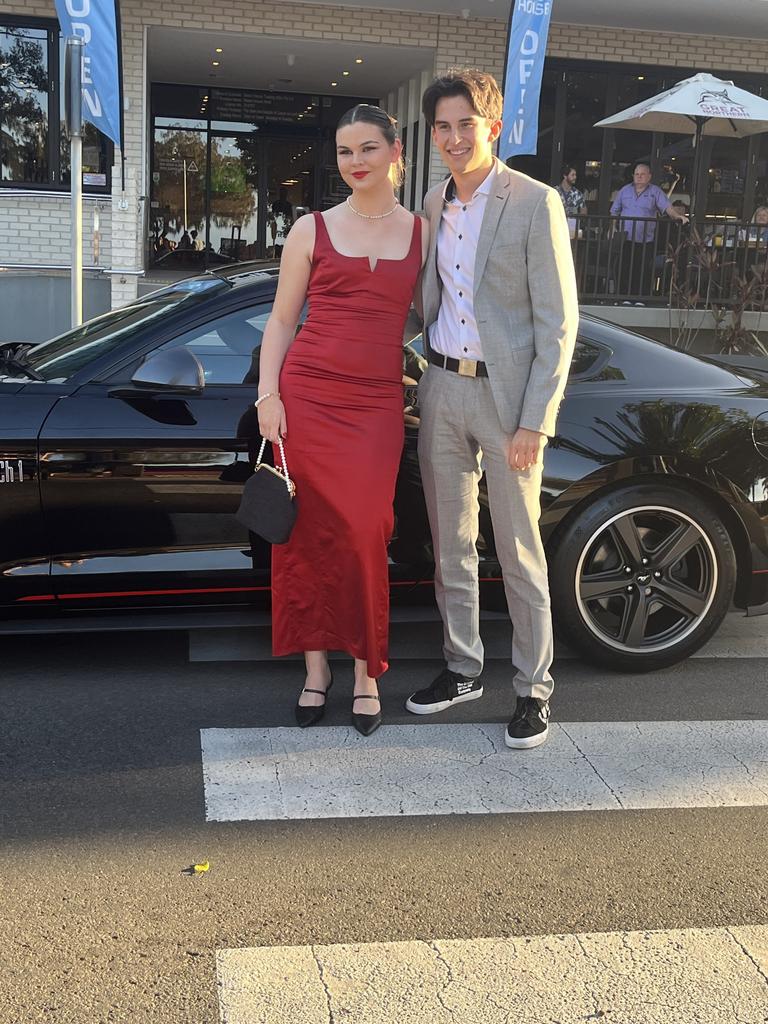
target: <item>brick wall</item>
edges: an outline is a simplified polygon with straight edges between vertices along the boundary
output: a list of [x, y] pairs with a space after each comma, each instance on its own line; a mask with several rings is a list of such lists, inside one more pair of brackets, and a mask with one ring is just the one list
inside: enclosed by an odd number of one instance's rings
[[[127, 187], [125, 195], [115, 190], [113, 211], [102, 210], [101, 264], [137, 271], [143, 264], [144, 201], [148, 190], [146, 161], [148, 121], [144, 76], [144, 40], [147, 27], [159, 26], [292, 37], [332, 39], [432, 49], [437, 73], [454, 64], [475, 64], [501, 76], [503, 64], [506, 26], [504, 21], [429, 14], [261, 0], [234, 0], [219, 6], [199, 0], [182, 0], [170, 5], [151, 0], [121, 0], [123, 34]], [[688, 66], [697, 63], [712, 69], [768, 73], [768, 47], [764, 40], [729, 39], [680, 34], [664, 34], [553, 24], [547, 55], [568, 58]], [[0, 195], [0, 229], [0, 262], [68, 262], [69, 215], [66, 199]], [[0, 0], [0, 12], [54, 17], [53, 0]], [[113, 278], [113, 300], [116, 305], [135, 296], [135, 277]], [[429, 174], [433, 184], [443, 176], [442, 164], [433, 149]], [[91, 261], [87, 204], [85, 217], [86, 263]]]
[[[0, 264], [25, 264], [68, 265], [70, 260], [70, 200], [68, 195], [27, 195], [7, 194], [0, 189]], [[88, 267], [97, 265], [109, 269], [112, 264], [112, 215], [110, 198], [106, 196], [97, 199], [85, 198], [83, 206], [83, 265]], [[98, 224], [98, 240], [94, 236], [94, 229]]]
[[552, 25], [547, 50], [548, 56], [687, 67], [697, 66], [704, 71], [746, 71], [763, 74], [768, 73], [768, 44], [767, 40], [716, 37], [678, 33], [656, 33], [585, 26]]

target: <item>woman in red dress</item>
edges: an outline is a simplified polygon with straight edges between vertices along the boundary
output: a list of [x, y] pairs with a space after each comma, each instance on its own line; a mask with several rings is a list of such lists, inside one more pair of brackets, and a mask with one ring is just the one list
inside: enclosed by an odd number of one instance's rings
[[[332, 679], [327, 650], [342, 650], [354, 657], [353, 725], [366, 736], [382, 722], [377, 682], [388, 666], [389, 593], [387, 547], [393, 527], [393, 497], [403, 443], [402, 334], [415, 286], [426, 256], [428, 234], [419, 218], [401, 208], [393, 192], [403, 163], [394, 121], [380, 108], [362, 103], [344, 114], [336, 134], [338, 170], [353, 192], [345, 202], [325, 212], [299, 218], [290, 231], [283, 251], [278, 291], [261, 347], [258, 412], [261, 434], [273, 443], [283, 436], [288, 467], [296, 486], [298, 517], [288, 543], [272, 548], [273, 654], [305, 653], [306, 681], [296, 707], [296, 720], [302, 728], [321, 720]], [[295, 327], [307, 298], [310, 313], [298, 334]]]

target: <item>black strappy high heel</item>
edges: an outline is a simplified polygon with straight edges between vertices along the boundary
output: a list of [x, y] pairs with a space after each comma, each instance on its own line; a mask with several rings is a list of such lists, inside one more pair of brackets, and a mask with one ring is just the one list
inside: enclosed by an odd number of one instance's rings
[[[316, 706], [302, 706], [297, 702], [295, 709], [295, 716], [297, 724], [301, 728], [305, 728], [313, 725], [320, 721], [325, 713], [326, 705], [326, 700], [322, 705]], [[330, 679], [328, 685], [324, 691], [311, 688], [304, 687], [301, 692], [307, 692], [320, 694], [326, 696], [330, 690], [333, 684], [333, 673], [330, 669]]]
[[357, 731], [364, 736], [369, 736], [381, 725], [382, 719], [380, 697], [371, 695], [366, 695], [363, 694], [353, 697], [353, 707], [355, 701], [360, 699], [379, 700], [379, 710], [373, 714], [352, 713], [352, 722]]

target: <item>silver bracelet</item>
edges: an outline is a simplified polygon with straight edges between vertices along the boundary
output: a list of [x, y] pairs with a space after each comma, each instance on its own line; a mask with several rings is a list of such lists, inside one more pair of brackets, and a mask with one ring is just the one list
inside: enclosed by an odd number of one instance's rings
[[274, 393], [266, 393], [263, 395], [259, 396], [254, 404], [254, 408], [258, 408], [261, 403], [266, 399], [270, 397], [280, 397], [280, 392]]

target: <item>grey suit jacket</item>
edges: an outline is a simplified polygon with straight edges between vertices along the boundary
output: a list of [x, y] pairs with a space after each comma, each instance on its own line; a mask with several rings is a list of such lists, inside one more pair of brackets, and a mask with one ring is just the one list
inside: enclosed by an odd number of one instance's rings
[[[476, 255], [474, 273], [474, 311], [495, 404], [504, 431], [511, 434], [520, 426], [553, 436], [558, 408], [564, 391], [578, 327], [578, 303], [569, 234], [562, 202], [555, 190], [495, 161], [495, 180], [488, 197]], [[422, 291], [426, 346], [440, 307], [441, 283], [437, 267], [437, 237], [443, 206], [444, 182], [430, 190], [423, 203], [430, 226], [430, 251], [423, 274]]]

